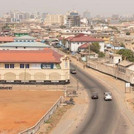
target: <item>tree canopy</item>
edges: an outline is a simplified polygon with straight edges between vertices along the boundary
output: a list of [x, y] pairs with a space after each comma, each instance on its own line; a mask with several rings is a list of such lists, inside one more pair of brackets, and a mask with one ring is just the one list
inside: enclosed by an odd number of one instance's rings
[[90, 45], [90, 50], [96, 53], [99, 53], [100, 51], [100, 47], [99, 43], [95, 42], [96, 43], [92, 43], [91, 47]]
[[134, 52], [128, 49], [122, 49], [117, 52], [117, 53], [123, 56], [122, 57], [122, 58], [130, 61], [130, 62], [134, 62]]

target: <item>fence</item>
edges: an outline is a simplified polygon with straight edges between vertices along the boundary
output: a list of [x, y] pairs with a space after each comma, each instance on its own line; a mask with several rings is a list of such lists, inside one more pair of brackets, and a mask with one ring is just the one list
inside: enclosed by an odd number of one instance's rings
[[32, 127], [27, 129], [23, 131], [18, 133], [19, 134], [34, 134], [39, 130], [40, 126], [46, 122], [52, 115], [60, 104], [62, 103], [63, 99], [62, 95], [58, 100], [51, 108], [37, 123]]

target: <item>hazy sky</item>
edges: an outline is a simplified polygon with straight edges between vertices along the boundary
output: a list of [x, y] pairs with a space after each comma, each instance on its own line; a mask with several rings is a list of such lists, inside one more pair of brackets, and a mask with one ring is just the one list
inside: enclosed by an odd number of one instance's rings
[[91, 15], [97, 15], [95, 14], [105, 15], [118, 14], [125, 15], [134, 14], [134, 0], [0, 0], [0, 12], [2, 13], [6, 11], [12, 10], [31, 11], [37, 11], [53, 13], [65, 13], [70, 10], [73, 9], [78, 11], [81, 13], [86, 10], [89, 10], [91, 13]]

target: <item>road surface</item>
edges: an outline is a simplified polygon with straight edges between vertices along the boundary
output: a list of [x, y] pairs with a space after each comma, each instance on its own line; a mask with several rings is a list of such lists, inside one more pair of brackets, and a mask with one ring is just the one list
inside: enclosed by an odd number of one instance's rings
[[[104, 92], [107, 91], [108, 91], [108, 89], [94, 78], [80, 69], [81, 68], [77, 67], [77, 74], [72, 75], [79, 80], [84, 86], [86, 89], [90, 98], [91, 98], [92, 91], [93, 92], [98, 92], [99, 98], [98, 100], [90, 100], [89, 109], [85, 119], [83, 120], [74, 133], [75, 134], [118, 134], [126, 134], [125, 121], [120, 113], [120, 111], [116, 102], [116, 100], [113, 96], [113, 101], [104, 101]], [[72, 65], [70, 66], [74, 67], [76, 66]]]

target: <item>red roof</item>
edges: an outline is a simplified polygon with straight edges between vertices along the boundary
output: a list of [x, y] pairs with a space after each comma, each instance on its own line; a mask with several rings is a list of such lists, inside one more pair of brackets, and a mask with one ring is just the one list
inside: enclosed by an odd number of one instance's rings
[[60, 58], [63, 56], [54, 51], [49, 48], [45, 48], [44, 50], [36, 50], [38, 51], [34, 50], [0, 50], [0, 62], [3, 63], [60, 63]]
[[68, 37], [65, 39], [69, 41], [74, 38], [74, 36], [69, 36], [71, 37]]
[[92, 37], [88, 35], [80, 34], [78, 35], [77, 35], [74, 37], [67, 38], [68, 41], [75, 42], [104, 42], [104, 40]]
[[84, 49], [88, 48], [88, 44], [84, 44], [79, 47], [79, 48]]
[[14, 37], [5, 36], [1, 36], [0, 38], [0, 42], [13, 42], [14, 41]]

